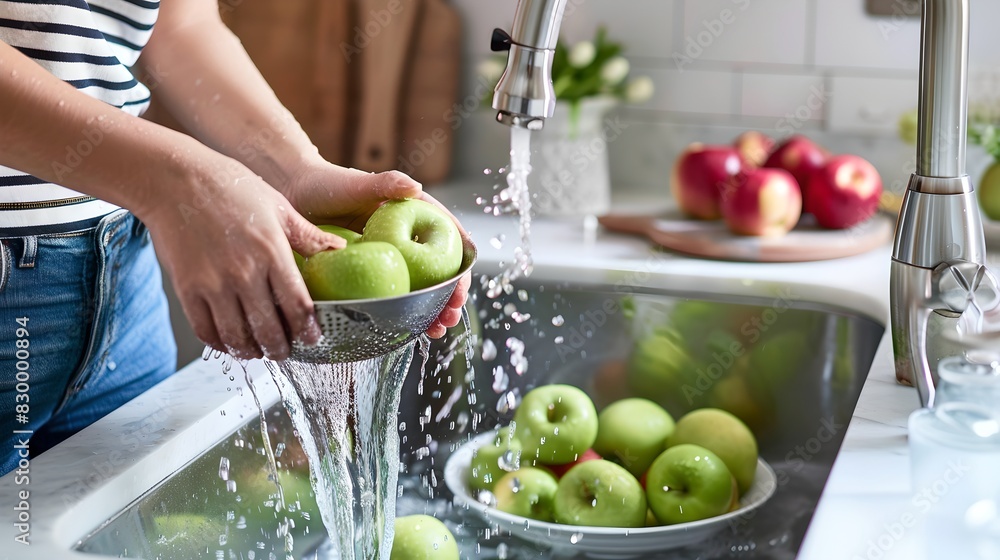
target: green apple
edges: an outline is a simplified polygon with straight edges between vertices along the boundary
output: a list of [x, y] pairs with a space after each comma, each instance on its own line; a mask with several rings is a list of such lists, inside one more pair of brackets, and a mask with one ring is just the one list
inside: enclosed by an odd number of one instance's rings
[[630, 398], [618, 401], [610, 405], [599, 414], [599, 425], [597, 437], [594, 444], [594, 450], [604, 458], [620, 464], [636, 477], [640, 477], [666, 447], [667, 438], [671, 435], [674, 429], [674, 420], [661, 406], [649, 400], [641, 398]]
[[733, 496], [732, 476], [722, 459], [707, 449], [696, 445], [683, 444], [669, 448], [656, 458], [647, 474], [646, 496], [650, 508], [661, 523], [672, 524], [695, 521], [723, 514], [731, 507]]
[[410, 278], [406, 263], [398, 249], [391, 244], [380, 242], [359, 242], [340, 249], [323, 251], [305, 260], [302, 266], [302, 276], [312, 297], [317, 301], [381, 298], [407, 294], [410, 290]]
[[522, 451], [522, 446], [519, 440], [514, 437], [513, 431], [509, 426], [501, 429], [493, 439], [475, 450], [470, 464], [469, 485], [473, 491], [493, 491], [495, 484], [507, 473], [518, 470]]
[[493, 491], [497, 501], [497, 509], [508, 513], [541, 521], [551, 522], [553, 518], [553, 504], [558, 485], [556, 478], [547, 470], [536, 467], [524, 467], [519, 470], [505, 474], [496, 484]]
[[350, 245], [361, 241], [361, 234], [346, 228], [334, 225], [323, 224], [316, 227], [325, 232], [336, 235], [344, 239], [348, 245]]
[[647, 502], [645, 493], [636, 478], [621, 466], [603, 459], [584, 462], [574, 467], [560, 479], [554, 501], [554, 518], [557, 523], [581, 526], [635, 528], [645, 527], [646, 522]]
[[598, 429], [598, 417], [594, 404], [585, 392], [571, 385], [553, 384], [538, 387], [528, 392], [524, 397], [514, 416], [518, 439], [523, 444], [523, 457], [544, 464], [562, 464], [576, 461], [595, 441]]
[[706, 408], [690, 412], [678, 420], [674, 432], [667, 441], [670, 447], [685, 444], [693, 444], [706, 448], [724, 461], [727, 467], [738, 483], [740, 496], [752, 485], [755, 476], [758, 458], [758, 447], [754, 435], [742, 421], [731, 413], [718, 409]]
[[456, 539], [446, 525], [434, 517], [426, 515], [411, 515], [396, 518], [394, 526], [394, 538], [390, 555], [390, 560], [459, 560], [459, 552]]
[[980, 205], [985, 216], [992, 220], [1000, 220], [1000, 163], [994, 162], [985, 172], [976, 188], [978, 195]]
[[696, 389], [697, 369], [682, 336], [678, 332], [671, 329], [661, 329], [638, 340], [633, 349], [627, 365], [627, 381], [633, 395], [642, 395], [655, 401], [674, 413], [679, 413], [700, 405], [700, 391]]
[[397, 247], [405, 260], [409, 269], [411, 289], [418, 290], [438, 284], [454, 277], [461, 267], [463, 258], [463, 244], [460, 231], [450, 216], [432, 204], [418, 199], [390, 200], [379, 207], [367, 221], [362, 238], [363, 242], [379, 241], [389, 243]]

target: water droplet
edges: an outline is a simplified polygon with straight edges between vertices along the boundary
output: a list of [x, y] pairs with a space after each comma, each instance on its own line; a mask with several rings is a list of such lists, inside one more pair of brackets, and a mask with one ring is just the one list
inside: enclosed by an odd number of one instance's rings
[[218, 473], [220, 478], [225, 481], [229, 480], [230, 468], [230, 460], [226, 457], [221, 457], [220, 461]]
[[113, 361], [109, 361], [107, 365], [108, 369], [111, 371], [115, 371], [117, 367], [117, 363]]
[[503, 367], [498, 365], [493, 369], [493, 381], [492, 388], [495, 393], [499, 394], [507, 390], [509, 383], [509, 378]]
[[564, 325], [565, 321], [563, 316], [561, 315], [557, 315], [553, 317], [551, 321], [553, 326], [559, 327]]
[[570, 543], [575, 545], [576, 544], [580, 542], [583, 538], [583, 534], [578, 532], [579, 533], [575, 533], [570, 536]]
[[564, 337], [560, 336], [556, 336], [553, 340], [555, 344], [562, 344], [564, 341]]
[[497, 354], [497, 349], [494, 343], [491, 339], [484, 339], [482, 345], [482, 359], [485, 361], [490, 361], [496, 358]]
[[494, 248], [498, 250], [502, 248], [505, 240], [505, 235], [501, 234], [490, 239], [490, 245]]

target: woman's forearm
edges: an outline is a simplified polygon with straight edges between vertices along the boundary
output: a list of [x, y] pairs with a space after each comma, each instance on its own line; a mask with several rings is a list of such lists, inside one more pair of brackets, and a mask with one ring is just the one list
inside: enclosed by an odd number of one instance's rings
[[224, 158], [185, 135], [135, 117], [81, 92], [57, 78], [12, 47], [0, 41], [0, 164], [129, 209], [141, 218], [155, 209], [162, 207], [165, 199], [180, 204], [199, 196], [193, 189], [198, 182], [194, 176], [214, 173], [225, 166]]
[[139, 62], [154, 75], [164, 77], [153, 85], [154, 95], [186, 129], [205, 144], [243, 163], [280, 191], [304, 163], [321, 161], [316, 148], [288, 110], [283, 106], [254, 65], [238, 40], [221, 21], [215, 1], [197, 0], [176, 0], [161, 4], [160, 19]]

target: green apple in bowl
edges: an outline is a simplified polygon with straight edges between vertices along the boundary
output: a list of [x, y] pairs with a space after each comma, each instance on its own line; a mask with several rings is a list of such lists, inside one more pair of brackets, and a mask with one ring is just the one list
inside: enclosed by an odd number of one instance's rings
[[497, 435], [489, 442], [478, 447], [474, 452], [470, 463], [469, 486], [473, 491], [493, 491], [495, 485], [501, 478], [510, 472], [519, 470], [522, 451], [522, 446], [519, 440], [514, 437], [512, 427], [505, 427], [498, 431]]
[[430, 203], [417, 199], [389, 200], [379, 207], [367, 221], [361, 238], [362, 242], [380, 241], [394, 245], [402, 255], [409, 269], [410, 285], [411, 290], [418, 290], [441, 283], [454, 277], [461, 268], [463, 257], [463, 244], [461, 234], [457, 226], [448, 214]]
[[646, 523], [647, 504], [646, 495], [636, 478], [621, 466], [603, 459], [584, 462], [574, 467], [560, 479], [554, 501], [554, 518], [557, 523], [580, 526], [634, 528], [644, 527]]
[[594, 450], [603, 457], [621, 465], [636, 477], [640, 477], [666, 447], [667, 440], [674, 430], [674, 421], [670, 414], [657, 404], [645, 398], [629, 398], [614, 402], [599, 413], [598, 432], [594, 446]]
[[646, 495], [649, 507], [662, 524], [673, 524], [695, 521], [723, 514], [730, 510], [733, 499], [733, 489], [732, 476], [722, 459], [707, 449], [696, 445], [684, 444], [671, 447], [658, 456], [651, 466], [647, 474]]
[[426, 515], [412, 515], [395, 518], [394, 537], [389, 560], [459, 560], [459, 552], [457, 543], [453, 535], [446, 525], [436, 518]]
[[551, 522], [553, 518], [553, 504], [558, 485], [556, 478], [547, 470], [536, 467], [524, 467], [517, 471], [507, 473], [495, 484], [493, 492], [496, 498], [497, 509], [515, 515], [541, 521]]
[[758, 461], [758, 448], [756, 440], [752, 432], [739, 418], [724, 410], [711, 408], [705, 408], [692, 411], [679, 419], [668, 441], [669, 447], [685, 444], [694, 444], [705, 448], [723, 460], [738, 483], [740, 495], [745, 493], [753, 483]]
[[306, 259], [302, 265], [301, 272], [307, 288], [312, 297], [319, 301], [382, 298], [407, 294], [410, 290], [410, 276], [406, 261], [395, 246], [382, 242], [357, 242], [340, 249], [323, 251]]
[[524, 397], [514, 416], [518, 439], [523, 445], [523, 458], [543, 464], [563, 464], [575, 461], [592, 446], [596, 438], [598, 429], [598, 417], [594, 404], [585, 392], [571, 385], [554, 384], [541, 386], [531, 390]]

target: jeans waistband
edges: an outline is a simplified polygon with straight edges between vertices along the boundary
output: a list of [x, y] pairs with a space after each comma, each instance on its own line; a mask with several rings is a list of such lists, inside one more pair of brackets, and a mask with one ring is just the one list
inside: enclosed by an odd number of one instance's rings
[[51, 235], [59, 235], [77, 233], [83, 233], [92, 230], [98, 226], [101, 221], [110, 214], [102, 215], [78, 221], [56, 224], [52, 224], [24, 227], [10, 228], [0, 227], [0, 239], [5, 239], [31, 237], [37, 237]]
[[[44, 233], [26, 234], [16, 236], [0, 237], [0, 293], [4, 289], [12, 268], [34, 268], [39, 249], [39, 239], [66, 238], [79, 236], [90, 238], [95, 235], [105, 237], [113, 232], [120, 232], [123, 226], [129, 229], [127, 235], [134, 239], [141, 239], [143, 244], [149, 241], [148, 231], [143, 223], [124, 209], [120, 209], [106, 215], [98, 217], [93, 225], [86, 228], [60, 232], [54, 232], [42, 229]], [[94, 239], [95, 243], [107, 243], [110, 239]], [[37, 227], [33, 231], [40, 231]]]

